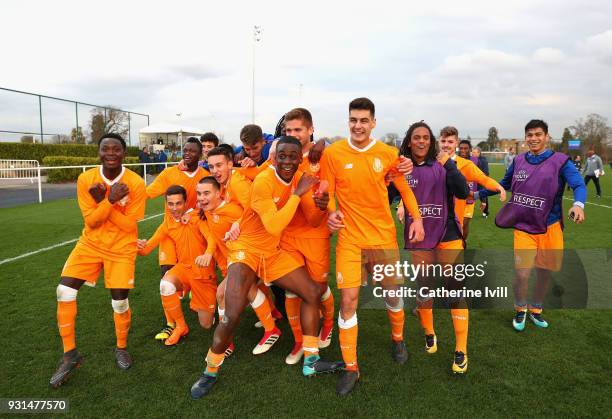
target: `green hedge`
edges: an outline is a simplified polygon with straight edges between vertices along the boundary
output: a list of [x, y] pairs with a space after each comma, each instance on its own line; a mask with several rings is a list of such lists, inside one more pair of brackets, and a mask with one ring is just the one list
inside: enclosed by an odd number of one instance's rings
[[[84, 157], [62, 156], [47, 156], [42, 159], [42, 166], [50, 167], [53, 166], [67, 166], [90, 165], [96, 165], [100, 164], [98, 157]], [[47, 173], [49, 183], [58, 183], [76, 181], [79, 175], [83, 172], [82, 168], [77, 169], [62, 169], [48, 170]], [[139, 163], [138, 157], [124, 157], [124, 163]], [[142, 176], [142, 166], [129, 166], [128, 168], [134, 171]]]
[[[19, 143], [0, 143], [0, 159], [37, 160], [41, 165], [45, 156], [63, 156], [86, 157], [92, 157], [97, 158], [98, 154], [98, 149], [97, 145], [73, 144], [41, 144]], [[138, 147], [127, 147], [127, 155], [137, 157], [139, 152]]]

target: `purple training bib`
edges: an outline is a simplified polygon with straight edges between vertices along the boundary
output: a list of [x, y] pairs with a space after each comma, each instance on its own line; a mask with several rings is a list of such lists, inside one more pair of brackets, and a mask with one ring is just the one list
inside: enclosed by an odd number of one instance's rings
[[413, 219], [405, 207], [405, 222], [404, 237], [406, 249], [432, 249], [436, 247], [442, 239], [446, 230], [446, 222], [448, 214], [446, 180], [446, 171], [440, 163], [436, 161], [431, 166], [426, 164], [414, 166], [411, 174], [406, 175], [406, 179], [414, 194], [417, 201], [420, 213], [422, 217], [425, 234], [425, 239], [421, 242], [413, 244], [409, 242], [409, 229]]
[[515, 157], [511, 189], [512, 195], [510, 199], [496, 215], [495, 222], [498, 227], [505, 228], [514, 228], [532, 234], [544, 234], [547, 230], [547, 218], [553, 207], [555, 198], [559, 188], [559, 173], [562, 167], [570, 157], [562, 153], [554, 152], [551, 156], [539, 164], [532, 164], [527, 161], [525, 152]]

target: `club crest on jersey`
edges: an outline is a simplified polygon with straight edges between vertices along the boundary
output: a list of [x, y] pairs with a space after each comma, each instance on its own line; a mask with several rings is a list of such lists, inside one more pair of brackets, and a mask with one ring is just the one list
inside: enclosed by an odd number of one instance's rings
[[515, 180], [518, 182], [520, 182], [524, 181], [528, 179], [529, 175], [526, 171], [526, 170], [521, 169], [523, 170], [519, 170], [514, 176]]
[[337, 273], [336, 280], [337, 284], [339, 285], [343, 284], [343, 278], [342, 273], [338, 271]]
[[383, 171], [383, 165], [380, 159], [378, 158], [374, 158], [373, 165], [373, 170], [377, 173], [379, 173]]
[[212, 219], [213, 222], [215, 223], [219, 223], [219, 215], [217, 214], [213, 214]]
[[235, 253], [235, 258], [238, 260], [243, 260], [247, 257], [246, 256], [244, 252], [245, 251], [239, 251]]

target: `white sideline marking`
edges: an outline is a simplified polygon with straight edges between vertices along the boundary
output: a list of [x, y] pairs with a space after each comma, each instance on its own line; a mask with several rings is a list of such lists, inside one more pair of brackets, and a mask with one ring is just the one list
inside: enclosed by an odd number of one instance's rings
[[[0, 261], [0, 265], [40, 253], [59, 247], [78, 241], [78, 238], [69, 240], [46, 247], [33, 251], [25, 253], [15, 257], [5, 259]], [[137, 222], [143, 222], [163, 215], [163, 213], [157, 214], [144, 218]]]
[[[600, 204], [589, 202], [587, 200], [586, 204], [598, 206], [606, 208], [612, 208], [612, 206], [611, 206]], [[564, 199], [574, 201], [573, 198], [564, 197]]]

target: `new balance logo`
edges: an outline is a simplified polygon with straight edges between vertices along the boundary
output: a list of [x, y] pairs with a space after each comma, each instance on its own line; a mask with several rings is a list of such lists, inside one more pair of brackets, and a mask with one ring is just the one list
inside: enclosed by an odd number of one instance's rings
[[353, 164], [352, 163], [348, 163], [343, 167], [346, 169], [351, 169], [353, 168]]

